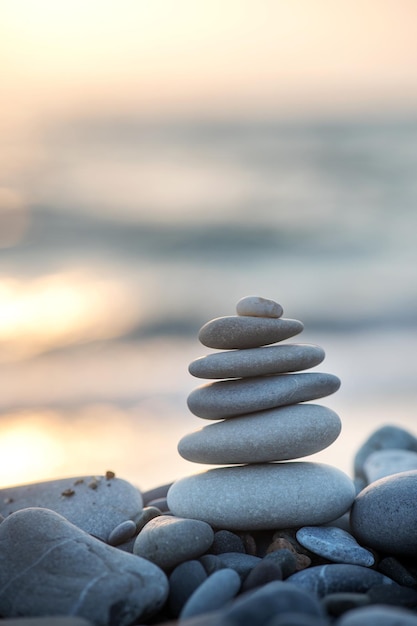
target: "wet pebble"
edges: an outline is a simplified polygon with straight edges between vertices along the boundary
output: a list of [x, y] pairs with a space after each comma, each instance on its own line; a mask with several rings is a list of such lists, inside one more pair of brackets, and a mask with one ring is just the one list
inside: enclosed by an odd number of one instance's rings
[[224, 568], [213, 573], [195, 590], [186, 603], [181, 612], [181, 619], [214, 611], [222, 607], [230, 600], [236, 596], [240, 589], [241, 585], [241, 580], [239, 575], [234, 569]]
[[327, 559], [333, 562], [340, 563], [354, 564], [369, 567], [373, 565], [375, 561], [373, 554], [369, 551], [359, 545], [353, 536], [349, 533], [337, 527], [326, 526], [326, 527], [313, 526], [311, 527], [302, 527], [296, 532], [296, 537], [300, 544], [314, 553]]
[[291, 583], [307, 590], [314, 591], [320, 598], [330, 593], [343, 591], [348, 592], [365, 592], [373, 586], [378, 585], [395, 585], [396, 583], [379, 572], [359, 565], [343, 564], [331, 564], [327, 565], [320, 565], [311, 567], [294, 574], [286, 580]]
[[399, 608], [395, 608], [387, 606], [379, 606], [375, 605], [356, 609], [348, 612], [344, 615], [336, 622], [336, 626], [417, 626], [417, 614], [407, 609]]
[[169, 577], [169, 583], [170, 587], [168, 603], [173, 617], [177, 617], [190, 597], [194, 592], [207, 578], [207, 574], [202, 564], [197, 560], [191, 560], [179, 564], [171, 573]]
[[184, 561], [193, 559], [202, 555], [210, 548], [214, 537], [213, 529], [208, 524], [199, 520], [181, 518], [165, 515], [161, 515], [150, 520], [136, 538], [133, 549], [135, 555], [148, 559], [163, 569], [168, 570]]

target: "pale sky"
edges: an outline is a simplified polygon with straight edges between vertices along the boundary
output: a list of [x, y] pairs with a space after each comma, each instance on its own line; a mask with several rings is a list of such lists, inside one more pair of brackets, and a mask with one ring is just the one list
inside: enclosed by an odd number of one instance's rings
[[398, 111], [412, 112], [417, 104], [417, 1], [407, 0], [0, 0], [0, 35], [1, 115], [2, 126], [21, 125], [34, 118], [88, 112], [122, 111], [150, 114], [238, 115], [289, 114], [313, 116], [317, 114]]

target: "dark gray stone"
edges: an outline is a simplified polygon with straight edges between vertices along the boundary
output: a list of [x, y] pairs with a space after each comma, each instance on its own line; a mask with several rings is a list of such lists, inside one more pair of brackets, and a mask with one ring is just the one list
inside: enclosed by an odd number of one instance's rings
[[79, 528], [100, 539], [107, 541], [110, 532], [119, 524], [129, 519], [133, 519], [142, 511], [142, 495], [137, 488], [125, 480], [103, 476], [82, 476], [18, 486], [0, 490], [0, 513], [5, 516], [22, 509], [33, 507], [45, 508], [57, 512]]
[[2, 619], [0, 624], [3, 626], [94, 626], [92, 622], [78, 617], [62, 616], [52, 615], [50, 616], [30, 618]]
[[194, 559], [205, 553], [211, 546], [214, 537], [214, 533], [210, 525], [200, 520], [188, 519], [165, 515], [161, 515], [149, 521], [136, 538], [133, 550], [134, 554], [149, 560], [165, 570], [171, 569], [181, 562]]
[[62, 615], [78, 616], [92, 621], [95, 626], [127, 626], [136, 620], [157, 613], [164, 603], [168, 594], [168, 582], [164, 573], [152, 563], [112, 547], [90, 536], [53, 511], [39, 508], [28, 508], [10, 515], [0, 526], [0, 557], [2, 564], [0, 571], [0, 614], [4, 617]]
[[235, 552], [246, 553], [244, 545], [242, 540], [239, 536], [232, 532], [227, 530], [221, 530], [214, 533], [214, 540], [210, 549], [211, 554], [221, 554], [227, 552]]
[[210, 575], [194, 592], [188, 600], [181, 612], [181, 620], [194, 616], [217, 610], [221, 608], [229, 601], [236, 596], [240, 589], [241, 583], [240, 577], [234, 569], [225, 568], [217, 571]]
[[230, 608], [224, 610], [223, 617], [225, 623], [231, 626], [243, 626], [266, 625], [270, 619], [281, 614], [298, 612], [318, 617], [325, 617], [323, 609], [320, 602], [314, 595], [287, 582], [275, 581], [253, 591], [241, 595], [233, 602]]
[[161, 511], [159, 508], [152, 506], [146, 506], [135, 518], [134, 520], [136, 524], [136, 531], [139, 533], [146, 524], [152, 519], [161, 515]]
[[198, 559], [203, 566], [208, 576], [209, 575], [216, 571], [225, 567], [222, 563], [217, 555], [209, 554], [205, 554]]
[[253, 348], [278, 342], [289, 338], [302, 332], [304, 326], [301, 321], [283, 318], [276, 319], [272, 318], [262, 318], [254, 316], [227, 316], [214, 319], [206, 323], [199, 331], [199, 339], [201, 343], [207, 347], [224, 350]]
[[327, 613], [333, 617], [338, 617], [351, 610], [361, 607], [369, 605], [371, 601], [369, 597], [366, 593], [344, 592], [337, 592], [326, 595], [322, 600], [322, 603]]
[[400, 608], [395, 608], [387, 606], [379, 606], [375, 605], [356, 609], [350, 611], [344, 615], [336, 622], [336, 626], [417, 626], [417, 617], [416, 613], [406, 609]]
[[324, 350], [319, 346], [311, 344], [283, 344], [274, 346], [251, 348], [244, 350], [223, 351], [207, 355], [194, 360], [189, 366], [189, 371], [194, 377], [209, 379], [236, 378], [242, 378], [265, 375], [293, 372], [308, 369], [317, 365], [323, 361], [325, 356]]
[[197, 387], [188, 396], [187, 403], [190, 410], [194, 415], [206, 419], [218, 420], [282, 406], [318, 399], [336, 392], [340, 386], [340, 379], [331, 374], [319, 372], [312, 372], [308, 373], [285, 374], [232, 380], [222, 380]]
[[223, 553], [218, 555], [218, 560], [222, 563], [223, 567], [230, 568], [236, 571], [243, 580], [247, 576], [251, 569], [261, 562], [261, 559], [258, 557], [246, 554], [235, 552], [230, 552], [228, 553]]
[[298, 612], [285, 612], [284, 614], [276, 616], [269, 620], [265, 626], [330, 626], [331, 622], [326, 618]]
[[194, 592], [207, 578], [207, 574], [202, 564], [196, 560], [191, 560], [182, 563], [175, 568], [170, 575], [169, 580], [170, 589], [169, 594], [169, 605], [172, 615], [177, 617], [190, 597]]
[[404, 586], [417, 588], [417, 577], [410, 572], [405, 565], [402, 564], [399, 560], [394, 557], [385, 557], [378, 562], [378, 570], [385, 575], [392, 579], [400, 585]]
[[279, 565], [272, 560], [267, 560], [263, 559], [249, 571], [248, 575], [245, 578], [242, 585], [242, 593], [264, 585], [270, 582], [278, 580], [283, 580], [283, 574]]
[[373, 586], [383, 584], [388, 585], [396, 583], [379, 572], [359, 565], [343, 564], [325, 564], [311, 567], [298, 572], [290, 576], [287, 581], [302, 588], [316, 593], [320, 598], [330, 593], [341, 592], [365, 592]]
[[283, 549], [275, 550], [269, 553], [264, 556], [263, 560], [270, 561], [279, 566], [280, 570], [282, 571], [283, 579], [285, 579], [296, 572], [297, 568], [297, 559], [295, 554], [288, 549], [284, 548]]
[[357, 495], [351, 510], [351, 523], [352, 533], [361, 544], [390, 555], [403, 555], [408, 556], [417, 555], [417, 470], [415, 470], [386, 477], [372, 483]]
[[257, 296], [246, 296], [239, 300], [236, 306], [236, 314], [242, 316], [251, 316], [273, 318], [280, 318], [283, 314], [283, 309], [281, 305], [275, 301]]
[[416, 610], [417, 606], [417, 590], [406, 587], [403, 587], [398, 584], [389, 586], [389, 587], [378, 585], [369, 589], [367, 594], [373, 604], [381, 604], [399, 606]]

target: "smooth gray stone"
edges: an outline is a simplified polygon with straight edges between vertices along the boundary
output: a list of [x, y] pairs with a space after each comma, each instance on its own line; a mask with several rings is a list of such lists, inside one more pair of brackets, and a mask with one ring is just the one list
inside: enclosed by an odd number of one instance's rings
[[365, 479], [364, 468], [364, 464], [369, 455], [377, 450], [390, 449], [398, 449], [409, 450], [417, 452], [417, 438], [405, 429], [394, 425], [385, 425], [372, 433], [359, 449], [356, 454], [354, 460], [354, 474], [357, 479]]
[[211, 424], [182, 438], [178, 445], [179, 455], [190, 461], [209, 464], [236, 464], [288, 460], [302, 457], [315, 453], [327, 447], [337, 439], [341, 429], [341, 422], [336, 413], [321, 405], [305, 403], [287, 406], [233, 418]]
[[301, 321], [284, 318], [277, 319], [271, 318], [263, 318], [252, 316], [226, 316], [217, 318], [208, 322], [201, 328], [198, 336], [201, 343], [207, 347], [218, 349], [240, 349], [253, 348], [278, 342], [289, 338], [302, 332], [304, 326]]
[[385, 449], [371, 453], [364, 462], [363, 468], [366, 480], [368, 484], [384, 477], [410, 470], [417, 470], [417, 452], [408, 450], [394, 449]]
[[197, 560], [189, 560], [178, 565], [171, 573], [169, 579], [170, 592], [169, 593], [169, 607], [172, 614], [177, 618], [188, 600], [194, 592], [207, 578], [207, 574], [202, 564]]
[[234, 569], [224, 568], [213, 573], [194, 591], [183, 608], [180, 615], [181, 619], [185, 619], [194, 616], [218, 610], [235, 597], [239, 591], [241, 586], [241, 580], [239, 575]]
[[81, 529], [98, 538], [107, 541], [109, 535], [117, 525], [138, 515], [142, 509], [142, 498], [141, 493], [135, 486], [124, 480], [117, 478], [108, 479], [104, 476], [81, 476], [12, 487], [0, 490], [0, 513], [6, 517], [17, 510], [33, 507], [39, 507], [53, 510]]
[[130, 539], [136, 534], [137, 530], [135, 521], [130, 520], [126, 520], [114, 528], [109, 535], [107, 543], [112, 546], [116, 546], [126, 542]]
[[222, 565], [227, 568], [230, 568], [236, 571], [243, 580], [251, 570], [258, 564], [263, 560], [258, 557], [252, 555], [235, 552], [229, 552], [217, 555]]
[[243, 594], [233, 602], [231, 606], [224, 611], [225, 624], [232, 626], [251, 626], [261, 624], [266, 625], [270, 619], [280, 614], [291, 612], [297, 612], [320, 617], [325, 617], [324, 611], [318, 599], [313, 595], [286, 581], [273, 581], [253, 591]]
[[193, 361], [189, 366], [189, 371], [194, 377], [209, 379], [238, 378], [293, 372], [308, 369], [317, 365], [325, 359], [325, 352], [321, 347], [311, 344], [282, 344], [282, 345], [218, 352], [201, 357]]
[[116, 623], [120, 626], [128, 626], [137, 619], [149, 616], [159, 611], [167, 598], [168, 582], [164, 573], [152, 563], [107, 545], [81, 530], [53, 511], [40, 508], [28, 508], [10, 515], [0, 526], [0, 613], [3, 617], [61, 615], [79, 616], [92, 621], [95, 626], [109, 626]]
[[346, 613], [336, 622], [336, 626], [417, 626], [417, 616], [415, 612], [403, 608], [387, 606], [375, 605], [355, 609]]
[[337, 563], [341, 563], [354, 564], [369, 567], [373, 565], [375, 561], [373, 554], [358, 544], [351, 534], [337, 527], [330, 527], [310, 526], [300, 528], [296, 533], [297, 541], [303, 546], [312, 552], [327, 559]]
[[373, 586], [387, 584], [397, 584], [389, 578], [378, 572], [369, 568], [351, 564], [326, 564], [307, 568], [288, 577], [286, 581], [312, 592], [316, 593], [320, 598], [330, 593], [341, 592], [365, 592]]
[[1, 619], [1, 626], [94, 626], [92, 622], [83, 618], [67, 616], [50, 615], [50, 616], [27, 618], [21, 618]]
[[151, 561], [163, 569], [168, 570], [176, 566], [181, 562], [197, 558], [206, 552], [213, 542], [214, 533], [211, 527], [206, 523], [197, 519], [185, 519], [180, 516], [162, 515], [151, 519], [144, 527], [137, 537], [133, 549], [133, 553]]
[[417, 469], [382, 478], [372, 483], [357, 495], [351, 510], [351, 525], [352, 533], [361, 544], [392, 555], [417, 556]]
[[244, 316], [249, 316], [273, 318], [280, 318], [283, 314], [283, 307], [275, 301], [257, 296], [246, 296], [238, 301], [236, 308], [237, 315]]
[[190, 393], [187, 400], [190, 411], [197, 416], [206, 419], [221, 419], [297, 403], [317, 399], [334, 393], [340, 386], [340, 380], [336, 376], [327, 373], [311, 372], [313, 373], [288, 374], [232, 380], [224, 380], [200, 386]]
[[349, 477], [336, 468], [323, 464], [307, 462], [284, 462], [217, 468], [181, 479], [173, 484], [168, 493], [168, 502], [171, 510], [175, 515], [203, 520], [216, 527], [234, 530], [275, 529], [320, 524], [327, 522], [338, 517], [348, 510], [355, 497], [354, 485]]

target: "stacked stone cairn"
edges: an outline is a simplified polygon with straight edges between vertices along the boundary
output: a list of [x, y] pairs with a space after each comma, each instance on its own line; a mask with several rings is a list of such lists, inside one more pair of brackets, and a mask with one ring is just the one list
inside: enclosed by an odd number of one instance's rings
[[215, 527], [234, 530], [274, 529], [324, 524], [336, 519], [349, 510], [356, 495], [352, 480], [337, 468], [321, 463], [295, 460], [323, 450], [335, 441], [341, 431], [341, 421], [337, 414], [325, 406], [309, 402], [334, 393], [340, 387], [340, 380], [333, 374], [303, 371], [321, 364], [326, 354], [319, 346], [300, 343], [282, 343], [303, 331], [302, 321], [282, 318], [283, 308], [274, 301], [250, 295], [237, 303], [237, 316], [220, 317], [208, 322], [200, 329], [199, 340], [204, 346], [217, 350], [192, 362], [188, 370], [195, 377], [216, 380], [192, 390], [188, 398], [188, 407], [195, 416], [214, 422], [183, 437], [178, 444], [179, 455], [190, 461], [204, 464], [225, 465], [181, 479], [173, 484], [168, 493], [169, 510], [176, 516], [201, 520]]

